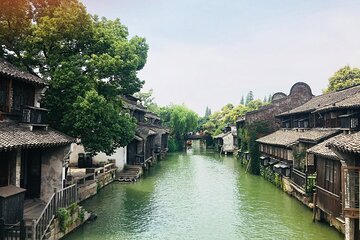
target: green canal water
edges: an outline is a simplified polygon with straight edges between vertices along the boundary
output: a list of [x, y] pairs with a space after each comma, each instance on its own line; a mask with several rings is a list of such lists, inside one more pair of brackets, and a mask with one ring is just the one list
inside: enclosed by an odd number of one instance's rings
[[96, 213], [98, 217], [95, 222], [85, 224], [65, 239], [68, 240], [118, 240], [159, 239], [180, 240], [202, 239], [206, 240], [219, 239], [292, 239], [332, 240], [343, 239], [342, 235], [325, 224], [312, 222], [312, 212], [297, 201], [276, 188], [261, 177], [246, 174], [235, 158], [231, 157], [221, 157], [217, 154], [203, 150], [197, 147], [185, 153], [169, 155], [165, 160], [160, 162], [141, 180], [135, 184], [127, 184], [114, 183], [101, 190], [99, 194], [83, 203], [85, 208]]

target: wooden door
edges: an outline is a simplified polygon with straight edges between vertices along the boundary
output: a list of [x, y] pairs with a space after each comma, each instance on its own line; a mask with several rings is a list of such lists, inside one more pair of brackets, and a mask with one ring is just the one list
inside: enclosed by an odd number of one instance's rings
[[7, 186], [9, 182], [9, 153], [2, 152], [1, 154], [0, 152], [0, 187]]
[[29, 150], [25, 152], [25, 157], [27, 162], [26, 167], [26, 182], [25, 187], [27, 191], [26, 192], [26, 197], [29, 198], [40, 198], [41, 184], [41, 151], [40, 149], [37, 149], [33, 150]]

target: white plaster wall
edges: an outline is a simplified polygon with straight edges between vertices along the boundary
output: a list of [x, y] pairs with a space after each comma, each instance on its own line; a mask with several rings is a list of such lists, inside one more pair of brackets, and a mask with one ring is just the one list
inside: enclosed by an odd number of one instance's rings
[[84, 153], [85, 151], [84, 147], [83, 145], [79, 145], [75, 143], [72, 143], [71, 146], [71, 153], [69, 159], [70, 166], [77, 166], [78, 160], [78, 154], [80, 153]]
[[65, 157], [69, 150], [69, 145], [64, 147], [52, 148], [48, 148], [44, 149], [42, 155], [41, 178], [41, 192], [40, 196], [41, 200], [47, 202], [54, 192], [55, 188], [60, 190], [62, 188], [63, 170], [63, 161]]
[[93, 157], [93, 163], [108, 162], [109, 159], [113, 159], [115, 160], [115, 164], [118, 169], [118, 171], [121, 171], [123, 169], [126, 162], [127, 147], [121, 147], [117, 149], [116, 148], [115, 153], [109, 156], [104, 153], [99, 153]]
[[235, 147], [234, 146], [233, 139], [233, 135], [231, 134], [226, 135], [223, 139], [223, 151], [227, 152], [231, 152], [234, 151]]
[[[115, 164], [119, 171], [123, 169], [126, 162], [127, 147], [121, 147], [117, 149], [116, 149], [114, 154], [113, 154], [109, 156], [102, 152], [97, 154], [93, 157], [93, 164], [98, 164], [102, 162], [108, 162], [108, 159], [115, 159]], [[79, 145], [75, 143], [74, 142], [71, 146], [70, 162], [70, 166], [77, 166], [78, 162], [78, 154], [81, 153], [85, 153], [85, 150], [83, 145]]]

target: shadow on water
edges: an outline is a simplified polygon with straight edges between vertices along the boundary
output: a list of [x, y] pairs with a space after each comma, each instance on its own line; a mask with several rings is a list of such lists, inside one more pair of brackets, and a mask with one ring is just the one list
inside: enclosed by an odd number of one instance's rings
[[327, 225], [312, 222], [312, 213], [296, 200], [287, 195], [262, 178], [245, 173], [238, 161], [231, 156], [225, 157], [206, 149], [194, 140], [192, 148], [185, 153], [169, 154], [166, 160], [160, 162], [147, 173], [144, 178], [135, 184], [124, 184], [114, 183], [103, 189], [94, 197], [83, 203], [84, 207], [98, 214], [98, 218], [95, 222], [86, 224], [66, 238], [67, 240], [120, 239], [245, 239], [343, 239], [342, 235]]

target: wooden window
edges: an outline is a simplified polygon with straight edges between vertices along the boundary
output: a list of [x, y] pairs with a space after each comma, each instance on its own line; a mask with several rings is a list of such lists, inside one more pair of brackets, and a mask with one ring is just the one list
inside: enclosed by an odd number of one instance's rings
[[288, 150], [287, 149], [283, 149], [283, 157], [284, 159], [288, 159]]
[[[325, 189], [330, 191], [333, 192], [337, 192], [336, 186], [339, 185], [338, 180], [339, 177], [338, 163], [336, 165], [335, 161], [330, 160], [328, 159], [324, 159], [325, 161], [325, 170], [324, 185]], [[336, 179], [338, 181], [335, 181], [335, 177]]]
[[20, 111], [23, 105], [32, 106], [34, 106], [34, 97], [33, 99], [34, 92], [33, 87], [27, 87], [22, 84], [14, 83], [13, 88], [13, 110], [18, 111]]
[[0, 111], [7, 112], [9, 111], [9, 81], [7, 80], [0, 79]]

